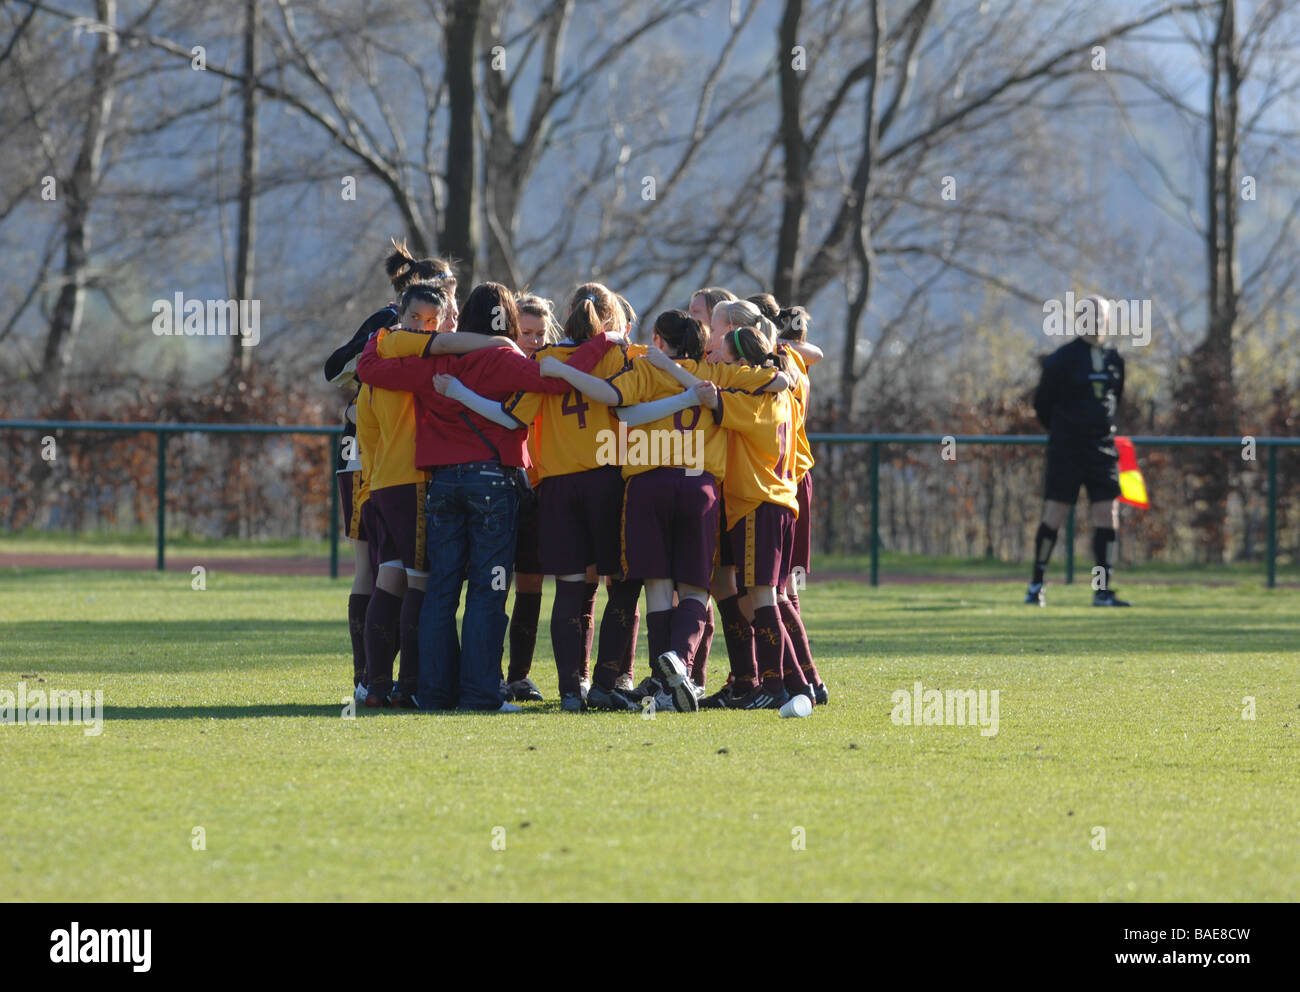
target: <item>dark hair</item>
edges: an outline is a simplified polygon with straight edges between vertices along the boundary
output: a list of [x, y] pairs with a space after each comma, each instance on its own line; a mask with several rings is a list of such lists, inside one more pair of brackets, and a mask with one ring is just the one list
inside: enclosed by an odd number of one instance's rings
[[449, 263], [442, 259], [431, 257], [417, 260], [410, 252], [404, 239], [400, 242], [392, 238], [393, 251], [385, 258], [384, 265], [385, 271], [397, 291], [401, 293], [414, 284], [448, 282], [454, 288], [455, 276]]
[[724, 336], [724, 343], [746, 364], [761, 367], [773, 367], [783, 371], [786, 367], [786, 360], [784, 355], [767, 351], [767, 339], [753, 327], [738, 327]]
[[404, 316], [415, 303], [425, 303], [440, 310], [446, 307], [450, 299], [449, 291], [439, 284], [415, 283], [407, 288], [402, 294], [399, 306], [399, 316]]
[[748, 297], [747, 301], [757, 306], [762, 315], [772, 322], [777, 322], [780, 308], [774, 297], [768, 293], [760, 293]]
[[697, 360], [702, 359], [709, 332], [699, 321], [680, 309], [672, 309], [662, 312], [656, 319], [654, 325], [654, 333], [658, 335], [676, 356]]
[[512, 292], [500, 283], [486, 282], [475, 287], [467, 299], [459, 318], [459, 327], [461, 331], [504, 336], [517, 341], [519, 328], [517, 306]]
[[792, 306], [780, 310], [775, 320], [778, 330], [779, 339], [801, 342], [806, 340], [808, 326], [812, 318], [803, 306]]
[[614, 320], [616, 331], [625, 331], [625, 314], [615, 295], [604, 285], [594, 282], [578, 285], [571, 298], [570, 311], [564, 326], [565, 333], [570, 340], [579, 343], [592, 339], [602, 331], [605, 323]]

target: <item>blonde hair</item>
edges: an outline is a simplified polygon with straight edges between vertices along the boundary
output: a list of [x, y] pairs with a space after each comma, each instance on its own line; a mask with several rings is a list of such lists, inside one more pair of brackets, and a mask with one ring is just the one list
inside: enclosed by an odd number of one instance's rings
[[530, 293], [521, 293], [516, 296], [517, 307], [520, 314], [528, 314], [542, 318], [544, 327], [544, 344], [555, 344], [563, 338], [563, 330], [554, 314], [554, 305], [552, 301], [539, 295]]
[[577, 344], [592, 339], [602, 332], [607, 324], [615, 333], [623, 333], [627, 330], [625, 313], [615, 294], [604, 285], [596, 282], [588, 282], [578, 286], [571, 297], [569, 314], [564, 326], [565, 335]]
[[749, 301], [737, 300], [718, 304], [714, 310], [714, 316], [721, 314], [731, 328], [751, 328], [766, 342], [765, 351], [772, 351], [776, 337], [776, 327], [761, 312], [757, 306]]

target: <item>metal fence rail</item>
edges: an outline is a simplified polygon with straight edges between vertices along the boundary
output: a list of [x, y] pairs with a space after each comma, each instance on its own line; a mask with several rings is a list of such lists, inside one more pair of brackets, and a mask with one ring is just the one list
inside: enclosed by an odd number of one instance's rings
[[[157, 569], [162, 570], [165, 564], [166, 451], [168, 435], [188, 433], [276, 435], [300, 434], [342, 436], [343, 426], [238, 424], [162, 424], [121, 422], [0, 420], [0, 429], [55, 431], [59, 430], [122, 433], [154, 433], [157, 437]], [[870, 444], [870, 502], [871, 508], [870, 585], [879, 586], [879, 485], [880, 449], [882, 445], [932, 445], [952, 441], [960, 445], [975, 444], [1041, 446], [1047, 443], [1047, 435], [980, 435], [817, 433], [808, 435], [812, 444]], [[1300, 438], [1255, 437], [1255, 446], [1267, 450], [1267, 588], [1276, 587], [1277, 529], [1277, 472], [1279, 448], [1300, 448]], [[1135, 445], [1146, 447], [1215, 447], [1241, 449], [1242, 437], [1130, 436]], [[338, 543], [339, 521], [338, 488], [334, 481], [335, 462], [332, 447], [327, 463], [331, 501], [329, 536], [331, 578], [338, 578]], [[1067, 520], [1066, 550], [1066, 582], [1073, 580], [1074, 511], [1072, 507]]]

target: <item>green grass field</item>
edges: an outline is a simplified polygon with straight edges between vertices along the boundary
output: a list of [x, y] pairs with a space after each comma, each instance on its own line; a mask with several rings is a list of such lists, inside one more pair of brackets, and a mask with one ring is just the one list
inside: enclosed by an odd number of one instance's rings
[[[1092, 611], [1086, 585], [1049, 587], [1048, 610], [1021, 607], [1022, 583], [868, 587], [818, 583], [804, 591], [804, 612], [833, 702], [804, 720], [779, 720], [774, 713], [562, 714], [553, 700], [518, 716], [376, 713], [340, 718], [351, 685], [343, 582], [209, 573], [206, 591], [192, 591], [188, 574], [69, 572], [0, 570], [0, 689], [103, 689], [106, 719], [97, 738], [71, 726], [0, 726], [0, 880], [6, 900], [755, 900], [1294, 900], [1300, 844], [1300, 591], [1263, 591], [1256, 580], [1225, 588], [1124, 584], [1137, 609]], [[926, 688], [999, 690], [999, 733], [985, 737], [973, 726], [895, 726], [891, 694], [920, 680]], [[550, 698], [556, 683], [545, 638], [533, 673]], [[1256, 719], [1242, 719], [1245, 696], [1255, 697]], [[194, 828], [203, 827], [206, 850], [193, 849]], [[714, 672], [726, 668], [720, 634]]]

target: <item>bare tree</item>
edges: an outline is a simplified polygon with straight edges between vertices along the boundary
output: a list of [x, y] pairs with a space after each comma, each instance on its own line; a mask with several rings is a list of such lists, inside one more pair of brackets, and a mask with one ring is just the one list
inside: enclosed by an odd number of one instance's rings
[[99, 30], [89, 72], [86, 114], [75, 159], [67, 175], [59, 176], [65, 199], [62, 282], [50, 320], [41, 369], [42, 385], [48, 390], [59, 392], [63, 387], [63, 378], [82, 319], [92, 238], [90, 214], [100, 179], [105, 140], [113, 107], [116, 70], [120, 46], [115, 27], [117, 20], [117, 0], [96, 0], [96, 18], [107, 30]]

